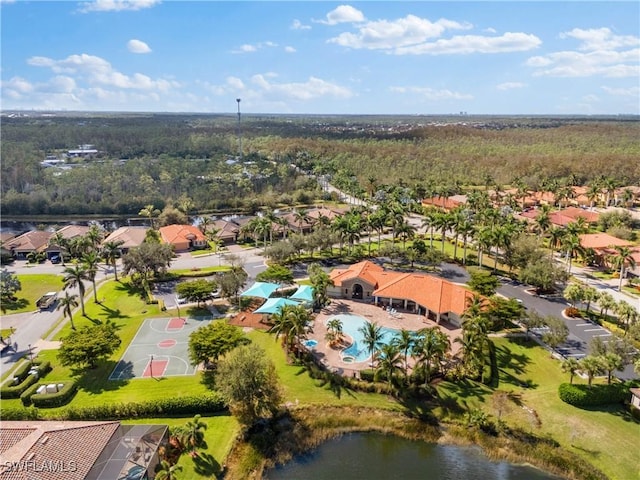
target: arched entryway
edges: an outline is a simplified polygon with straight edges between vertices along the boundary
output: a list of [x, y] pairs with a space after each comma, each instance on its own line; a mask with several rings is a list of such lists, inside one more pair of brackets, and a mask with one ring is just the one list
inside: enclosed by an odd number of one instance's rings
[[353, 299], [362, 299], [363, 297], [363, 289], [362, 285], [356, 283], [353, 287], [353, 291], [352, 296]]

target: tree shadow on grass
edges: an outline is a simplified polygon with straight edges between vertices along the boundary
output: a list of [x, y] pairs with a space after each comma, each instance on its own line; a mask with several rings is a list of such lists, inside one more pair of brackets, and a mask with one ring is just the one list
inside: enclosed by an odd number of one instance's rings
[[113, 380], [108, 379], [118, 362], [113, 360], [100, 361], [97, 369], [72, 369], [72, 374], [76, 377], [78, 388], [92, 394], [99, 394], [108, 391], [115, 391], [129, 384], [129, 379], [134, 377], [129, 377], [127, 373], [132, 370], [133, 364], [125, 365], [123, 370], [120, 370], [121, 374], [119, 378]]
[[31, 303], [26, 299], [22, 298], [18, 298], [14, 300], [2, 301], [2, 311], [4, 312], [9, 311], [13, 311], [25, 308]]
[[109, 307], [102, 303], [101, 302], [100, 307], [106, 314], [106, 319], [120, 319], [129, 318], [131, 317], [127, 315], [123, 315], [120, 309], [113, 309]]
[[206, 452], [198, 452], [198, 454], [193, 457], [194, 469], [195, 473], [201, 476], [208, 478], [218, 475], [221, 471], [221, 466], [215, 458], [210, 454]]

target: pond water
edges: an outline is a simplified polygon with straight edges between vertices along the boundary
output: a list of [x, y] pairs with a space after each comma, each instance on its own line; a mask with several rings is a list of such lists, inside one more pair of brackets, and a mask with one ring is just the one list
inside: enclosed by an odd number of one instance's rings
[[528, 466], [516, 465], [505, 462], [494, 462], [489, 460], [478, 447], [466, 447], [416, 442], [393, 436], [371, 433], [347, 435], [325, 443], [312, 453], [298, 458], [284, 466], [267, 471], [264, 478], [271, 480], [363, 480], [391, 479], [406, 480], [420, 479], [441, 480], [548, 480], [560, 478]]

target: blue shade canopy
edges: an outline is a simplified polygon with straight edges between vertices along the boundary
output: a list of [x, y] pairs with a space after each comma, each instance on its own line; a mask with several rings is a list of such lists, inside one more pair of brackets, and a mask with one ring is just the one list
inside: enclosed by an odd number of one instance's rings
[[263, 282], [255, 282], [249, 289], [239, 295], [241, 296], [245, 296], [265, 298], [269, 298], [272, 293], [279, 288], [279, 285], [271, 283]]
[[254, 313], [259, 313], [268, 314], [279, 313], [282, 308], [286, 305], [299, 305], [299, 303], [295, 301], [284, 298], [269, 298], [261, 307], [254, 311]]
[[313, 301], [313, 296], [314, 290], [312, 286], [306, 285], [301, 285], [292, 296], [288, 297], [289, 299], [303, 301], [308, 302]]

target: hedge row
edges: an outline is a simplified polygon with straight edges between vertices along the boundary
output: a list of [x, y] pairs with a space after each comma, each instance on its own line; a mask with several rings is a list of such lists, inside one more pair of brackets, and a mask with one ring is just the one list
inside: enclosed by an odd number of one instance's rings
[[[111, 420], [133, 418], [144, 418], [170, 416], [180, 416], [213, 413], [218, 413], [226, 410], [225, 402], [219, 394], [213, 392], [203, 395], [178, 398], [171, 398], [135, 403], [108, 404], [88, 407], [69, 407], [46, 417], [47, 420], [53, 419], [60, 420]], [[25, 408], [9, 408], [0, 410], [0, 418], [5, 421], [12, 420], [39, 420], [44, 418], [34, 406]]]
[[[23, 370], [25, 370], [24, 366], [20, 367], [15, 373], [13, 377], [21, 378], [21, 383], [17, 385], [7, 386], [0, 388], [0, 398], [7, 399], [15, 399], [20, 398], [23, 393], [30, 387], [36, 383], [38, 379], [43, 377], [52, 369], [50, 362], [46, 361], [38, 365], [33, 365], [33, 366], [37, 367], [38, 374], [24, 375]], [[26, 374], [31, 368], [32, 366], [31, 362], [26, 364]], [[23, 375], [22, 379], [19, 375]]]
[[31, 402], [35, 407], [48, 408], [58, 407], [67, 404], [74, 396], [77, 390], [77, 384], [75, 380], [66, 380], [62, 389], [54, 393], [33, 394], [30, 399]]
[[582, 384], [578, 384], [562, 383], [559, 387], [558, 393], [561, 400], [571, 405], [580, 407], [597, 406], [618, 403], [623, 403], [629, 396], [629, 386], [624, 383], [619, 383], [608, 385], [594, 385], [590, 386]]
[[106, 420], [177, 415], [215, 413], [225, 410], [226, 406], [221, 396], [215, 392], [199, 396], [176, 397], [140, 402], [136, 402], [100, 405], [85, 407], [68, 407], [62, 414], [63, 419], [72, 420]]

